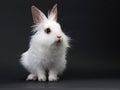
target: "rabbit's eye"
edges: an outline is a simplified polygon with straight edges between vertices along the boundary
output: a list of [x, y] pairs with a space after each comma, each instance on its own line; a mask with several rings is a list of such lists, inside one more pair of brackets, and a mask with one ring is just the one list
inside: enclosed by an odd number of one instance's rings
[[48, 35], [51, 31], [50, 28], [46, 28], [48, 29], [45, 29], [45, 31]]

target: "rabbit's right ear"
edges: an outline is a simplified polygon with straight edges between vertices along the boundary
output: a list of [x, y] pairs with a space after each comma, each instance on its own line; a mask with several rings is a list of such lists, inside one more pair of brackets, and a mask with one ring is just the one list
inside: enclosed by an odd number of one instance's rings
[[33, 6], [31, 8], [33, 20], [35, 24], [41, 23], [42, 22], [46, 20], [47, 18], [42, 11], [40, 11], [37, 7]]
[[57, 4], [55, 4], [51, 10], [48, 15], [48, 19], [52, 20], [57, 21], [57, 13], [58, 15], [57, 10]]

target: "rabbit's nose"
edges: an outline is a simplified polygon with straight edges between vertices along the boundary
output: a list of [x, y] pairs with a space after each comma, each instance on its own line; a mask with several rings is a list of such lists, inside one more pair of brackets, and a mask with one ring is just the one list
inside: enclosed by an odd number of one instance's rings
[[59, 39], [62, 37], [59, 35], [56, 37]]

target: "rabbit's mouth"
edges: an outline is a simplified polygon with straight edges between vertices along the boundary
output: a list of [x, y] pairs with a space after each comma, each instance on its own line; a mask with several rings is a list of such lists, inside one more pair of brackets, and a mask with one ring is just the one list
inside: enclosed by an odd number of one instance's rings
[[58, 39], [57, 41], [56, 39], [55, 45], [58, 47], [62, 45], [62, 39]]
[[57, 43], [61, 43], [62, 39], [61, 41], [60, 39], [55, 42]]
[[57, 39], [56, 42], [58, 44], [62, 43], [62, 39], [60, 38], [61, 39]]

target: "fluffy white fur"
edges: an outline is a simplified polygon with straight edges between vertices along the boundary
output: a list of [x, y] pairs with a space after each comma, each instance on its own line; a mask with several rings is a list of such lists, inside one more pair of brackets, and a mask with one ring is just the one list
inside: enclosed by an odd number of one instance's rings
[[[29, 48], [29, 49], [21, 55], [21, 62], [25, 69], [27, 69], [30, 73], [27, 78], [27, 80], [36, 80], [38, 78], [39, 81], [46, 81], [48, 77], [48, 82], [49, 81], [54, 81], [58, 80], [58, 75], [62, 73], [64, 70], [66, 66], [66, 55], [67, 49], [69, 46], [69, 38], [62, 32], [60, 24], [57, 21], [56, 23], [57, 8], [56, 4], [51, 11], [48, 17], [48, 18], [39, 10], [34, 6], [32, 7], [33, 9], [33, 18], [36, 25], [33, 27], [36, 27], [32, 30], [36, 33], [31, 37]], [[48, 34], [45, 33], [45, 29], [47, 28], [50, 28], [51, 32]], [[58, 38], [57, 37], [59, 34], [61, 37], [61, 42], [57, 43]], [[46, 75], [46, 70], [48, 74], [48, 76], [47, 78]], [[35, 21], [36, 18], [40, 20], [39, 21]], [[38, 18], [37, 14], [38, 15], [40, 16]], [[35, 12], [34, 14], [34, 10], [36, 10]], [[36, 13], [37, 15], [35, 15]]]

